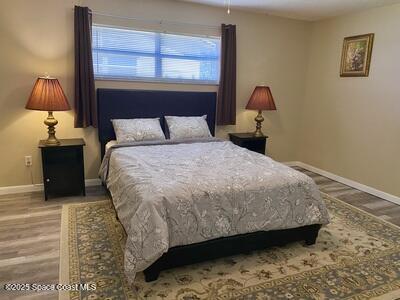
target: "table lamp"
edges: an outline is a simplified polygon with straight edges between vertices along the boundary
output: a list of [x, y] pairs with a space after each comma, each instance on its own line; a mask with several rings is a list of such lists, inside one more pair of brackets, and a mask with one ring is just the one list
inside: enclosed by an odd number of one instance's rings
[[246, 109], [251, 110], [257, 110], [258, 113], [255, 119], [256, 123], [256, 130], [254, 133], [255, 136], [264, 136], [261, 130], [262, 124], [261, 124], [264, 120], [262, 113], [263, 110], [276, 110], [276, 108], [272, 94], [270, 88], [266, 86], [256, 86], [246, 106]]
[[53, 116], [53, 111], [65, 111], [70, 110], [70, 106], [58, 80], [56, 78], [44, 77], [39, 77], [36, 82], [34, 86], [29, 99], [27, 103], [25, 108], [27, 109], [43, 111], [48, 111], [48, 116], [44, 123], [48, 128], [48, 137], [46, 141], [46, 145], [57, 145], [61, 144], [55, 135], [55, 126], [59, 123]]

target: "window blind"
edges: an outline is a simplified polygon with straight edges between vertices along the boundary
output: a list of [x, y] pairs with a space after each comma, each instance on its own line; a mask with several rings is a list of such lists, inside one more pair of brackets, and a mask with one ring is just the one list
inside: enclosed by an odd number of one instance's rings
[[92, 26], [92, 43], [94, 74], [97, 79], [115, 79], [166, 82], [185, 82], [211, 84], [218, 84], [220, 68], [220, 39], [215, 37], [204, 37], [125, 29], [96, 25]]

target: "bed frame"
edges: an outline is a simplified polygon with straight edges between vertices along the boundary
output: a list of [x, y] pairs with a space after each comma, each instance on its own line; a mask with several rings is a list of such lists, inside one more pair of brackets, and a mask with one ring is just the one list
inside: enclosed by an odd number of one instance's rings
[[[180, 116], [199, 116], [206, 115], [211, 134], [215, 135], [216, 93], [208, 92], [188, 92], [166, 91], [136, 90], [97, 89], [98, 109], [98, 132], [101, 149], [101, 157], [104, 158], [105, 144], [109, 141], [115, 139], [115, 134], [112, 126], [111, 119], [120, 118], [150, 118], [159, 117], [163, 129], [167, 136], [166, 125], [163, 117], [167, 115]], [[275, 246], [279, 246], [296, 241], [305, 241], [306, 246], [315, 244], [321, 224], [315, 224], [291, 229], [268, 231], [263, 231], [220, 238], [198, 243], [171, 248], [155, 262], [144, 271], [146, 283], [157, 279], [161, 271], [167, 269], [232, 255], [243, 253], [249, 253], [254, 250]]]

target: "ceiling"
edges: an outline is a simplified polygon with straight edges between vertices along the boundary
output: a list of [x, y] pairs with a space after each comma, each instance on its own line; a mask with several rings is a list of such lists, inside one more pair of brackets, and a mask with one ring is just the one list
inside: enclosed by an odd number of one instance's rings
[[[231, 7], [234, 9], [250, 10], [251, 11], [259, 12], [302, 20], [314, 21], [345, 14], [370, 8], [388, 5], [396, 3], [400, 3], [400, 0], [231, 0]], [[224, 7], [228, 1], [226, 0], [180, 0], [182, 1], [199, 3], [208, 5]]]

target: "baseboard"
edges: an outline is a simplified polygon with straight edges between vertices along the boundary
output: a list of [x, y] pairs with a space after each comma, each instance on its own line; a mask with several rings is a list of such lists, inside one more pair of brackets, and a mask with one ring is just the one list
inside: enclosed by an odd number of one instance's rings
[[371, 187], [349, 179], [340, 176], [307, 164], [299, 161], [293, 161], [289, 162], [285, 162], [284, 164], [292, 167], [297, 166], [313, 172], [321, 175], [341, 183], [370, 194], [379, 197], [383, 199], [394, 203], [400, 205], [400, 197], [387, 193]]
[[[28, 185], [12, 186], [0, 187], [0, 195], [14, 194], [19, 193], [23, 193], [41, 191], [44, 189], [43, 184], [34, 184], [32, 185]], [[101, 185], [101, 180], [99, 179], [86, 179], [85, 182], [86, 187]]]
[[97, 178], [98, 179], [86, 179], [85, 181], [85, 185], [88, 187], [93, 186], [97, 186], [102, 184], [101, 180]]
[[291, 161], [287, 162], [281, 162], [284, 164], [291, 167], [298, 166], [300, 167], [300, 163], [301, 165], [302, 163], [298, 161]]

